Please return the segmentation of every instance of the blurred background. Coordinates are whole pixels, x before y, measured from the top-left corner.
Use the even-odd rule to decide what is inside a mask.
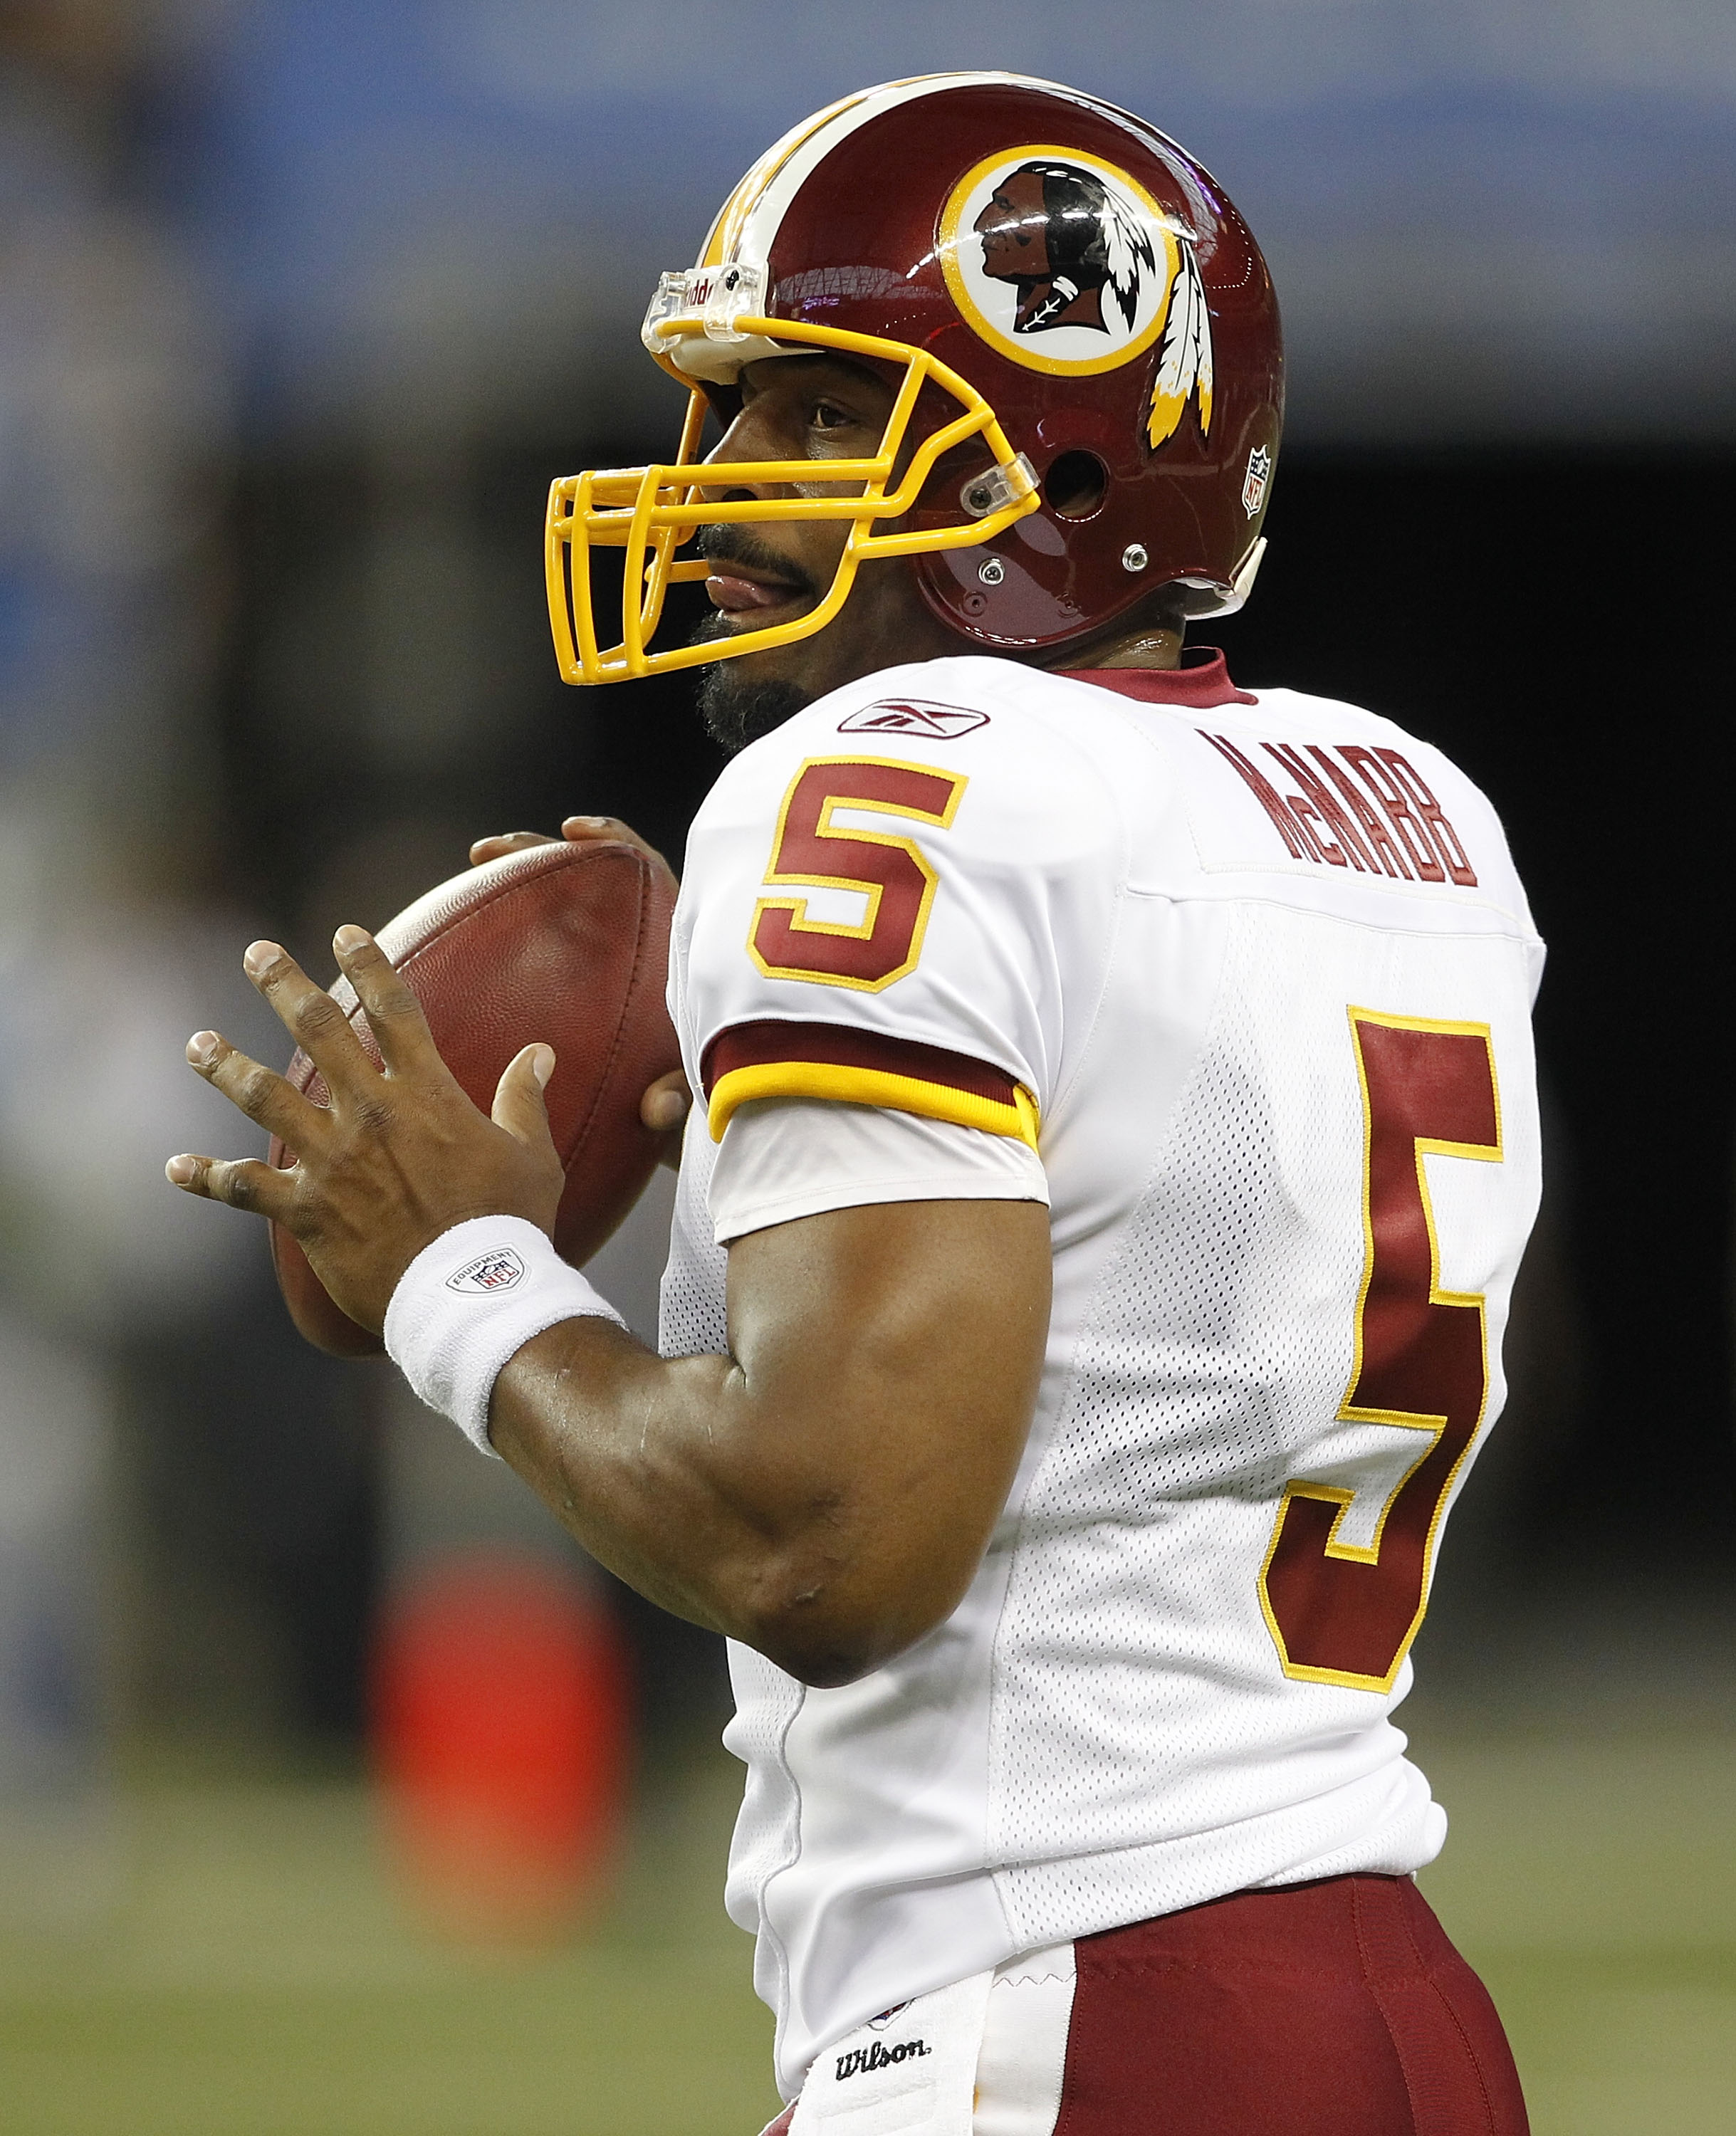
[[[638,349],[636,323],[659,269],[686,262],[740,170],[807,110],[865,81],[949,66],[1000,66],[1073,81],[1155,118],[1219,172],[1265,245],[1286,311],[1291,415],[1257,600],[1217,628],[1238,678],[1340,694],[1391,714],[1458,756],[1501,807],[1552,953],[1539,1017],[1549,1122],[1547,1199],[1512,1333],[1513,1403],[1455,1520],[1405,1721],[1455,1828],[1426,1889],[1503,2004],[1542,2134],[1736,2129],[1736,1445],[1732,1435],[1731,698],[1723,524],[1736,453],[1736,17],[1721,0],[1264,0],[805,5],[708,0],[12,0],[0,10],[0,2122],[11,2132],[751,2136],[770,2111],[769,2030],[718,1895],[737,1770],[716,1744],[727,1703],[719,1654],[582,1563],[507,1479],[371,1368],[325,1361],[291,1334],[255,1228],[163,1187],[168,1152],[240,1146],[227,1112],[182,1065],[184,1036],[206,1022],[280,1058],[238,964],[248,939],[270,933],[323,976],[337,921],[377,923],[461,864],[471,837],[588,810],[626,816],[672,855],[716,767],[678,681],[581,695],[556,682],[539,585],[540,516],[550,475],[670,451],[680,397]],[[484,1754],[428,1794],[425,1662],[470,1627],[455,1690],[483,1738],[514,1682],[557,1686],[567,1722],[518,1745],[543,1794],[503,1801]],[[603,1287],[647,1327],[669,1202],[659,1190],[611,1248]]]

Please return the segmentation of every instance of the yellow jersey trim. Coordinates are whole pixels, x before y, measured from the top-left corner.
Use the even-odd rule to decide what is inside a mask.
[[[1012,1102],[1004,1104],[941,1084],[891,1072],[827,1063],[798,1061],[757,1064],[732,1070],[720,1078],[711,1093],[707,1121],[712,1141],[720,1142],[731,1117],[741,1104],[758,1099],[800,1097],[823,1099],[909,1113],[1018,1139],[1036,1152],[1038,1146],[1039,1114],[1036,1103],[1021,1086],[1014,1085]]]

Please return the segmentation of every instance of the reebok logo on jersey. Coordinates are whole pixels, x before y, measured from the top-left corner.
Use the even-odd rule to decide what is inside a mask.
[[[915,700],[910,701],[883,701],[860,709],[841,721],[838,731],[896,732],[917,734],[930,739],[953,739],[989,723],[990,716],[979,711]]]
[[[929,2056],[932,2051],[921,2038],[886,2048],[877,2040],[866,2048],[855,2049],[835,2057],[835,2080],[841,2083],[850,2078],[912,2059]]]
[[[520,1281],[525,1273],[524,1265],[518,1253],[510,1248],[501,1248],[477,1257],[446,1279],[446,1287],[460,1293],[487,1294],[512,1288]]]

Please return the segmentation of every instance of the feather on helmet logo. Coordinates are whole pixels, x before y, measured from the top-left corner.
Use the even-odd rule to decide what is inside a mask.
[[[967,323],[997,352],[1028,368],[1062,375],[1089,375],[1121,367],[1158,344],[1158,359],[1146,430],[1154,450],[1174,434],[1189,403],[1196,405],[1201,432],[1208,434],[1212,415],[1213,357],[1209,315],[1191,232],[1164,211],[1126,171],[1078,149],[1033,143],[985,158],[959,180],[941,217],[939,250],[950,292]]]

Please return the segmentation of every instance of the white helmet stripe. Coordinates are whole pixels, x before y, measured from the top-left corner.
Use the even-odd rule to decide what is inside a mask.
[[[804,182],[831,151],[868,120],[903,104],[932,94],[976,85],[1030,87],[1089,109],[1108,110],[1111,108],[1064,85],[999,70],[936,74],[893,81],[856,94],[808,119],[780,140],[755,166],[733,192],[711,231],[699,259],[700,265],[766,261],[785,212]]]

